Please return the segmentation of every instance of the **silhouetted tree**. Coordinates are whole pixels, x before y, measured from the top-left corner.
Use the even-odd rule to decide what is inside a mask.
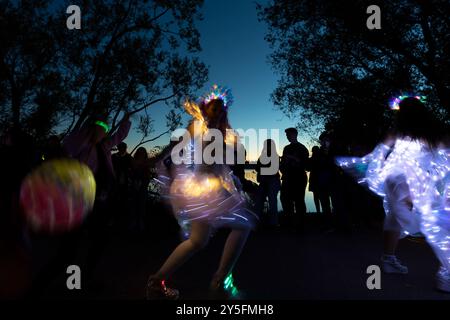
[[[450,0],[409,0],[391,1],[383,0],[375,2],[381,9],[381,30],[369,30],[366,26],[366,21],[369,16],[365,9],[374,2],[365,0],[345,1],[319,0],[278,0],[265,5],[257,5],[260,20],[265,21],[269,28],[266,38],[273,48],[273,52],[270,57],[272,65],[280,75],[278,85],[272,95],[273,102],[287,114],[293,116],[300,116],[300,123],[305,126],[337,122],[342,115],[345,107],[355,111],[360,108],[369,115],[353,113],[355,123],[364,122],[364,117],[374,125],[374,119],[383,124],[387,117],[384,113],[389,97],[407,91],[419,92],[427,95],[429,104],[440,118],[448,122],[450,113],[450,23],[448,16],[450,9]]]
[[[60,50],[57,39],[54,35],[58,35],[58,28],[54,17],[49,14],[48,1],[23,1],[15,4],[11,1],[0,1],[0,90],[1,120],[4,128],[9,122],[17,126],[28,118],[32,124],[38,122],[41,130],[53,125],[57,110],[64,112],[70,98],[69,90],[65,85],[65,75],[56,69],[61,62]]]
[[[207,68],[195,55],[200,51],[199,34],[193,22],[201,18],[199,10],[203,0],[82,0],[77,3],[81,9],[81,30],[70,30],[66,28],[66,9],[72,1],[22,1],[1,1],[0,8],[0,98],[3,123],[27,123],[32,132],[57,130],[67,132],[80,127],[91,114],[106,114],[111,118],[114,131],[123,112],[138,113],[158,102],[177,105],[182,97],[189,96],[207,80]]]
[[[140,117],[140,121],[137,130],[141,135],[141,139],[133,148],[130,152],[131,154],[139,147],[143,145],[156,140],[164,135],[169,133],[173,131],[181,125],[182,120],[181,115],[174,110],[170,110],[166,116],[166,126],[167,130],[157,135],[150,138],[148,137],[154,132],[153,123],[153,119],[150,118],[147,113],[143,116]]]

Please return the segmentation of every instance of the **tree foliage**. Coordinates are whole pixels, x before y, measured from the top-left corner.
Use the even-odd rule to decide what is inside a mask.
[[[80,127],[90,115],[100,114],[109,116],[114,129],[118,124],[123,112],[140,112],[159,101],[177,105],[182,97],[189,96],[207,81],[208,70],[196,55],[201,49],[195,22],[202,18],[199,11],[203,0],[79,0],[81,11],[81,30],[70,30],[66,28],[66,10],[71,1],[56,1],[32,0],[11,1],[7,0],[0,3],[0,96],[1,120],[4,126],[10,124],[26,126],[31,133],[45,136],[52,132],[67,132]]]
[[[287,114],[299,119],[299,126],[310,128],[319,125],[336,126],[339,122],[369,127],[376,131],[378,127],[386,125],[388,98],[401,93],[414,92],[426,95],[430,106],[440,119],[448,122],[450,113],[450,23],[448,16],[450,9],[450,0],[422,0],[376,1],[381,10],[381,30],[369,30],[366,26],[366,21],[369,16],[366,11],[373,2],[364,0],[344,1],[320,0],[278,0],[265,5],[258,5],[259,18],[268,24],[268,32],[266,38],[273,50],[270,59],[272,65],[281,77],[272,95],[273,102]]]

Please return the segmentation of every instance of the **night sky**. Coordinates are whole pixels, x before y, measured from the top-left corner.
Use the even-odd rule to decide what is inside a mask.
[[[199,96],[206,92],[213,83],[230,87],[233,92],[234,102],[229,112],[229,118],[233,128],[280,129],[280,145],[278,149],[280,153],[287,142],[284,135],[284,128],[295,126],[296,120],[290,119],[279,110],[275,109],[270,99],[270,94],[276,86],[277,78],[267,60],[270,53],[269,45],[264,39],[266,31],[266,25],[258,20],[254,1],[244,0],[223,1],[219,0],[206,0],[202,9],[204,20],[196,23],[201,36],[202,51],[199,55],[202,60],[209,68],[209,80],[203,89],[198,92]],[[168,110],[164,104],[149,107],[149,113],[155,120],[155,135],[165,131],[165,114]],[[168,143],[170,136],[166,135],[153,143],[144,146],[148,148],[155,145],[164,145]],[[139,136],[132,133],[126,141],[131,146],[135,145]],[[300,133],[300,141],[306,144],[309,150],[312,147],[306,137],[303,138]],[[255,158],[255,154],[248,157]]]
[[[277,83],[277,77],[267,60],[271,50],[264,38],[266,31],[266,25],[258,20],[255,2],[251,0],[206,0],[202,9],[204,20],[197,22],[202,49],[199,55],[202,60],[209,68],[209,80],[203,89],[197,93],[201,95],[208,91],[211,85],[215,83],[230,87],[234,97],[234,103],[229,110],[229,119],[233,128],[238,128],[246,130],[250,128],[259,129],[280,129],[280,143],[277,147],[280,155],[284,146],[288,143],[284,134],[284,129],[296,125],[296,119],[290,119],[280,111],[276,109],[270,99],[270,95]],[[165,115],[169,108],[163,104],[159,104],[147,109],[154,120],[154,136],[166,130],[165,123]],[[157,140],[143,146],[148,149],[153,146],[169,144],[170,135],[165,135]],[[141,137],[134,132],[125,140],[131,149]],[[307,136],[300,132],[299,139],[311,151],[312,143]],[[308,211],[315,211],[313,208],[312,193],[306,192],[306,202]],[[249,154],[251,160],[255,159],[257,155]],[[259,149],[262,149],[262,139],[259,143]],[[258,2],[264,4],[266,0]]]
[[[280,111],[276,109],[270,99],[270,95],[277,85],[277,77],[268,61],[271,50],[264,38],[267,30],[265,23],[258,21],[255,0],[205,0],[202,10],[204,20],[195,22],[200,33],[200,41],[202,49],[198,56],[209,67],[209,80],[202,89],[198,91],[198,97],[207,92],[214,83],[232,88],[234,102],[229,111],[229,119],[232,127],[236,129],[279,129],[279,143],[277,147],[280,156],[284,146],[288,143],[283,129],[297,125],[298,119],[290,119]],[[154,119],[154,132],[149,138],[156,136],[167,130],[165,116],[170,109],[163,103],[159,103],[148,108],[148,114]],[[129,135],[125,141],[131,151],[141,138],[141,135],[135,132],[135,128],[138,124],[138,114],[131,118],[133,125]],[[170,136],[166,134],[153,142],[142,145],[148,150],[155,146],[163,146],[169,144]],[[255,160],[261,151],[265,137],[258,140],[258,154],[251,153],[247,144],[248,160]],[[313,145],[308,136],[300,131],[299,139],[310,151]],[[307,192],[306,200],[309,211],[313,211],[312,194]],[[187,125],[188,115],[183,116],[183,126]],[[55,1],[55,8],[61,5],[60,1]],[[268,0],[257,0],[261,4],[265,4]]]

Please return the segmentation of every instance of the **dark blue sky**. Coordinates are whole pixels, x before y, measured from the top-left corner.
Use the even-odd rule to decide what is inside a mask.
[[[199,96],[207,92],[213,83],[229,87],[233,90],[234,102],[229,111],[229,117],[232,127],[236,129],[279,129],[280,138],[277,148],[280,155],[284,146],[288,143],[284,134],[284,128],[295,126],[297,121],[290,119],[279,110],[275,109],[270,99],[270,95],[277,85],[277,78],[268,62],[268,57],[271,52],[269,45],[264,39],[267,29],[264,23],[258,21],[255,0],[205,0],[202,9],[204,19],[196,23],[200,36],[202,50],[199,54],[200,59],[209,67],[209,80],[201,91],[197,92]],[[148,109],[148,113],[154,120],[154,132],[153,137],[167,130],[165,116],[169,110],[165,104],[156,104]],[[137,124],[138,116],[132,116],[133,128],[126,140],[130,150],[137,144],[141,137],[134,129]],[[166,135],[153,142],[143,146],[148,150],[153,146],[169,144],[170,135]],[[262,148],[263,140],[267,137],[260,137],[258,143],[258,152],[248,154],[251,160],[256,159]],[[307,192],[306,199],[307,206],[309,211],[313,210],[311,193]],[[300,134],[299,140],[311,149],[312,145],[308,138]],[[265,4],[269,0],[257,0],[258,3]]]
[[[276,86],[277,78],[267,60],[270,50],[268,43],[264,39],[267,25],[258,21],[255,2],[251,0],[206,0],[203,7],[204,20],[196,23],[201,36],[200,41],[203,50],[199,55],[203,62],[209,66],[209,80],[206,86],[199,92],[199,96],[207,91],[213,83],[227,86],[233,89],[234,103],[230,109],[229,116],[232,127],[244,129],[253,128],[258,129],[263,128],[268,129],[277,128],[281,129],[279,152],[287,142],[284,136],[284,129],[291,126],[295,126],[295,121],[289,119],[280,111],[275,109],[270,99],[270,94]],[[162,104],[150,108],[149,113],[155,120],[155,135],[165,130],[165,120],[164,115],[167,111],[167,107]],[[154,145],[164,145],[168,143],[170,137],[166,135],[153,143],[144,146],[148,148]],[[126,141],[132,147],[138,138],[137,134],[131,134]],[[300,137],[301,142],[306,141]]]
[[[232,127],[246,130],[250,128],[261,129],[280,129],[280,143],[277,147],[280,154],[287,143],[284,133],[285,128],[295,126],[296,121],[291,120],[280,111],[275,108],[270,100],[270,95],[277,84],[277,78],[268,62],[268,56],[271,50],[264,38],[267,29],[264,23],[258,21],[256,9],[254,0],[206,0],[203,9],[204,20],[197,23],[201,38],[202,51],[199,56],[209,67],[209,81],[199,93],[200,96],[207,91],[215,83],[229,87],[233,90],[234,102],[229,111],[229,117]],[[166,106],[162,104],[149,108],[149,114],[155,119],[155,135],[166,130],[164,114],[168,111]],[[171,137],[167,135],[144,147],[149,148],[156,145],[166,145]],[[314,211],[311,193],[306,192],[306,202],[308,211]],[[134,146],[138,137],[132,133],[126,141],[130,146]],[[299,140],[309,148],[313,147],[308,140],[300,135]],[[259,139],[259,150],[261,150],[263,139]],[[251,159],[257,156],[250,154]],[[268,1],[259,0],[263,4]]]

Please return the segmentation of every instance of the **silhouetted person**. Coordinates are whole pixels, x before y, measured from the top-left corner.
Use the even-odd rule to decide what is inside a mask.
[[[312,148],[312,155],[309,161],[308,168],[310,172],[309,179],[309,189],[313,194],[314,201],[317,214],[322,212],[329,217],[331,213],[330,194],[331,175],[331,171],[330,164],[327,157],[317,145]]]
[[[247,163],[246,158],[247,152],[243,144],[235,140],[234,147],[234,164],[230,165],[230,169],[232,170],[234,176],[238,179],[243,191],[246,192],[249,197],[253,200],[255,200],[257,191],[257,184],[245,178],[245,172],[246,168],[248,165],[248,161]],[[239,159],[239,153],[243,159]]]
[[[238,178],[242,186],[244,185],[246,180],[245,177],[245,161],[247,153],[244,146],[240,143],[237,141],[235,141],[234,146],[233,152],[234,154],[234,162],[230,167],[235,177]],[[238,154],[239,154],[243,155],[243,159],[240,159],[239,158]],[[244,163],[239,163],[242,161],[240,160],[244,160]]]
[[[136,150],[133,159],[132,157],[130,176],[130,210],[132,221],[132,228],[142,232],[145,228],[145,218],[147,211],[148,187],[150,180],[150,162],[146,148],[141,147]]]
[[[87,270],[88,284],[94,268],[105,246],[107,239],[107,229],[111,216],[111,197],[113,193],[115,184],[115,175],[112,162],[111,153],[112,148],[116,146],[126,138],[131,127],[131,123],[127,114],[114,134],[108,135],[109,129],[105,119],[99,118],[93,118],[79,130],[73,132],[65,139],[64,144],[65,149],[70,156],[88,165],[93,172],[96,182],[96,197],[93,210],[88,217],[86,226],[88,230],[89,242],[90,247],[88,251]]]
[[[129,177],[133,158],[127,151],[127,145],[125,142],[121,142],[117,147],[118,148],[118,152],[112,155],[112,161],[114,169],[116,179],[115,206],[115,213],[116,223],[123,221],[125,217],[129,217],[129,195],[130,197],[129,188]]]
[[[41,160],[48,160],[46,161],[53,159],[62,158],[66,156],[66,154],[61,144],[59,136],[53,135],[48,138],[48,139],[44,147],[42,155]]]
[[[261,169],[265,167],[270,167],[270,164],[263,164],[261,157],[264,155],[272,160],[272,153],[276,153],[276,148],[275,141],[271,139],[264,140],[264,147],[262,154],[257,163],[257,180],[259,184],[257,193],[256,208],[257,213],[262,217],[266,197],[268,200],[268,224],[272,227],[278,226],[278,211],[277,196],[281,186],[280,183],[280,176],[278,171],[272,175],[266,175],[261,173]],[[275,161],[279,161],[279,157],[277,156]]]
[[[316,210],[316,213],[321,213],[321,207],[320,203],[319,194],[317,190],[318,178],[319,165],[318,161],[320,156],[320,147],[316,146],[314,146],[311,151],[312,151],[312,156],[309,158],[308,167],[310,173],[309,176],[309,182],[308,186],[309,186],[308,190],[313,193],[313,197]]]
[[[107,241],[107,227],[111,207],[110,202],[114,184],[114,172],[111,157],[111,149],[122,141],[127,135],[131,125],[126,115],[117,131],[108,137],[109,128],[104,119],[96,118],[89,119],[80,129],[72,132],[63,140],[63,149],[66,155],[86,164],[93,172],[96,182],[96,197],[93,210],[88,216],[84,224],[76,229],[58,236],[53,242],[58,241],[59,247],[54,257],[35,277],[32,290],[29,294],[32,298],[40,294],[43,289],[60,273],[65,272],[68,266],[73,264],[80,265],[79,249],[83,236],[87,231],[88,241],[88,249],[83,248],[82,253],[87,255],[87,268],[81,267],[84,272],[82,278],[82,288],[92,284],[93,271]]]
[[[96,202],[101,203],[105,202],[109,196],[116,177],[113,166],[112,159],[111,150],[126,138],[131,126],[128,116],[125,116],[116,132],[108,136],[109,129],[104,118],[93,118],[85,125],[80,129],[71,133],[64,141],[64,147],[69,156],[75,158],[89,166],[95,176],[97,185]]]
[[[112,155],[112,160],[117,183],[119,190],[126,187],[128,183],[128,178],[132,160],[133,158],[127,151],[127,144],[124,142],[122,142],[117,146],[118,152]],[[126,188],[124,191],[126,192]]]
[[[333,215],[336,220],[336,227],[340,230],[346,232],[351,231],[351,223],[347,199],[349,195],[347,191],[350,185],[355,183],[343,173],[342,169],[337,166],[333,161],[330,165],[330,194],[333,211]],[[347,146],[342,143],[341,139],[332,138],[334,133],[330,132],[325,132],[320,135],[319,140],[321,145],[321,149],[324,155],[329,159],[334,159],[337,155],[346,154]]]
[[[305,194],[307,182],[307,176],[305,171],[309,155],[307,148],[297,140],[298,136],[298,131],[294,128],[289,128],[285,130],[286,136],[290,144],[284,148],[280,164],[280,170],[282,174],[282,184],[280,197],[284,213],[288,223],[292,222],[295,227],[303,226],[304,217],[306,213]]]
[[[25,177],[35,166],[39,164],[39,159],[33,138],[18,128],[9,128],[3,134],[0,141],[0,168],[1,172],[0,187],[0,234],[8,233],[14,230],[11,230],[11,225],[18,226],[20,217],[19,198],[20,190],[22,181]]]
[[[31,275],[31,258],[27,242],[24,238],[24,224],[21,218],[22,216],[19,201],[20,189],[22,181],[25,177],[39,162],[39,161],[33,138],[18,128],[10,128],[4,132],[0,140],[0,173],[1,177],[0,182],[0,299],[4,298],[9,299],[19,298],[23,296],[30,285]]]

